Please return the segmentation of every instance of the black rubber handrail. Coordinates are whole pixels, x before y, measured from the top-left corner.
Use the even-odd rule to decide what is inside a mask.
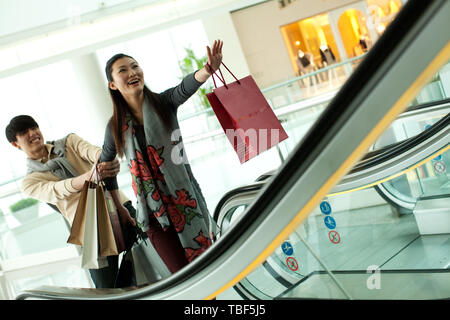
[[[448,104],[450,104],[450,98],[445,98],[447,99],[436,100],[436,101],[424,103],[413,107],[408,109],[404,112],[403,111],[402,115],[404,114],[408,115],[410,112],[420,110],[424,110],[424,109],[436,107]],[[378,155],[383,152],[387,151],[396,146],[404,142],[409,139],[404,140],[396,142],[392,144],[385,146],[382,147],[372,151],[369,151],[360,161],[360,162],[364,160]],[[409,115],[412,117],[416,116],[415,114],[411,114],[413,115]]]
[[[411,106],[406,109],[405,112],[409,112],[427,108],[432,107],[443,104],[448,103],[450,103],[450,98],[445,98],[447,99],[443,99],[420,104],[415,106]]]
[[[359,162],[349,173],[354,173],[362,171],[374,166],[378,165],[407,151],[433,136],[438,133],[444,129],[448,128],[450,124],[450,114],[447,115],[431,126],[431,127],[417,135],[400,142],[390,145],[385,148],[379,150],[379,152],[373,152],[370,157],[368,157]]]

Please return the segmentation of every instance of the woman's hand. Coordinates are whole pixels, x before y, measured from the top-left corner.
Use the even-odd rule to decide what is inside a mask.
[[[207,51],[207,55],[208,59],[206,65],[201,69],[196,72],[194,76],[196,80],[203,83],[216,71],[218,70],[222,62],[222,53],[223,41],[219,40],[215,40],[211,49],[209,46],[206,47]]]
[[[118,206],[117,207],[118,211],[121,222],[123,226],[126,226],[129,221],[133,226],[136,226],[136,222],[134,218],[132,218],[130,214],[126,208],[121,204]]]
[[[212,49],[208,46],[207,47],[207,52],[208,60],[206,68],[210,70],[207,70],[210,74],[211,75],[216,71],[218,70],[222,62],[223,55],[222,54],[223,41],[219,40],[215,40]]]

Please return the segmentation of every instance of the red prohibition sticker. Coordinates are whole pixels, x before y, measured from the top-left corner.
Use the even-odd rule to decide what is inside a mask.
[[[298,269],[298,264],[295,258],[291,257],[288,257],[286,261],[286,263],[289,269],[293,271],[297,271]]]
[[[331,230],[333,231],[330,231],[328,235],[331,242],[335,244],[338,244],[339,243],[341,239],[339,233],[337,231]]]
[[[446,167],[444,162],[440,161],[436,161],[433,166],[436,173],[437,173],[441,174],[446,172]]]

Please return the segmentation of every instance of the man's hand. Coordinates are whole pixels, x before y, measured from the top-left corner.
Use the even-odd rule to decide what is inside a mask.
[[[100,177],[98,178],[102,179],[117,176],[120,170],[120,163],[119,161],[116,157],[114,160],[107,162],[98,163],[97,165],[97,169]]]

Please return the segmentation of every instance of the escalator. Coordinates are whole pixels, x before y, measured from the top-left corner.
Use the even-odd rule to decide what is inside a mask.
[[[440,188],[435,188],[426,194],[422,193],[408,203],[406,208],[402,206],[403,198],[407,196],[411,197],[411,192],[405,195],[405,186],[388,197],[380,187],[386,184],[398,185],[398,181],[406,181],[409,190],[416,181],[406,178],[406,173],[422,168],[436,159],[443,159],[446,166],[450,165],[449,143],[450,139],[450,115],[445,109],[442,119],[420,134],[403,141],[369,153],[332,190],[328,197],[333,197],[333,202],[342,207],[342,195],[349,193],[372,188],[372,191],[365,191],[365,204],[372,212],[376,206],[382,210],[389,209],[383,218],[392,221],[406,221],[410,223],[415,219],[419,228],[413,232],[415,241],[426,234],[450,233],[450,228],[441,230],[434,228],[428,232],[422,228],[430,228],[429,221],[420,221],[424,215],[436,210],[444,211],[450,207],[450,180],[435,173],[427,184],[437,184]],[[305,273],[305,269],[300,272],[295,272],[282,260],[291,257],[297,261],[311,260],[305,253],[306,249],[298,235],[306,229],[314,230],[314,236],[327,240],[327,234],[317,228],[317,217],[324,216],[319,212],[314,213],[284,243],[292,252],[287,255],[283,245],[256,270],[254,274],[235,285],[234,289],[245,299],[275,299],[277,295],[314,276],[323,276],[327,274],[319,265]],[[231,225],[240,219],[246,208],[250,204],[257,193],[275,172],[271,172],[262,176],[253,184],[231,190],[221,201],[216,209],[214,216],[223,233],[232,232]],[[333,270],[333,273],[344,274],[349,277],[357,274],[361,277],[367,277],[366,270],[351,270]],[[366,210],[362,208],[349,208],[337,210],[340,217],[349,216],[356,211]],[[441,259],[450,265],[450,259],[445,260],[445,253],[450,250],[449,246],[436,250]],[[445,264],[438,268],[420,272],[427,274],[445,271]],[[398,252],[394,250],[384,259],[391,260]],[[375,211],[370,223],[380,220]],[[336,232],[339,237],[339,245],[343,240],[342,235]],[[405,214],[413,214],[408,217],[398,218]],[[438,201],[444,201],[437,209]],[[449,235],[443,235],[442,239],[448,239]],[[322,250],[328,246],[321,243]],[[394,270],[383,270],[383,272],[394,272]],[[411,268],[407,272],[412,273],[415,269]],[[432,206],[427,199],[433,199]],[[424,113],[425,119],[430,116]],[[392,163],[400,163],[394,167]],[[347,244],[346,250],[351,250]],[[406,250],[401,247],[397,250]]]
[[[267,295],[275,299],[312,297],[299,291],[312,286],[318,298],[328,299],[340,298],[360,299],[366,297],[352,291],[353,287],[340,275],[350,273],[353,282],[362,270],[366,271],[366,261],[380,267],[379,261],[370,261],[370,252],[364,257],[354,258],[363,263],[349,268],[346,262],[353,260],[353,256],[347,256],[331,251],[332,260],[328,260],[329,255],[317,250],[316,244],[323,241],[306,230],[311,218],[316,219],[315,211],[331,192],[333,188],[357,163],[376,140],[406,107],[426,82],[450,58],[450,48],[448,35],[438,31],[450,29],[450,3],[446,1],[421,1],[409,0],[359,66],[295,149],[290,154],[286,161],[258,192],[253,201],[237,221],[232,223],[232,232],[225,232],[212,247],[186,267],[170,277],[153,284],[137,288],[111,289],[85,289],[44,286],[23,292],[16,299],[94,299],[103,300],[126,299],[210,299],[216,297],[244,279],[249,279],[257,268],[271,257],[289,237],[294,236],[299,228],[305,228],[297,234],[307,256],[304,261],[309,266],[290,264],[302,277],[291,290]],[[385,234],[394,235],[400,231],[396,229],[371,231],[364,227],[349,234],[341,229],[345,225],[342,220],[336,219],[339,224],[335,226],[342,236],[342,244],[349,239],[360,246],[354,250],[370,248],[370,243],[363,241],[370,234],[373,239]],[[386,245],[392,238],[384,239],[381,249],[383,256],[392,256],[391,251],[402,253],[401,247],[418,239],[416,233],[411,232],[395,247]],[[395,269],[391,267],[388,277],[394,274],[400,282],[406,272],[401,268]],[[437,277],[444,275],[444,279],[429,280],[433,283],[447,284],[448,272],[436,272]],[[391,292],[384,290],[386,281],[382,281],[382,287],[377,292],[386,299],[392,298]],[[357,226],[360,216],[356,214],[351,217],[348,223]],[[416,269],[415,276],[427,268]],[[295,254],[302,249],[294,246]],[[450,296],[448,288],[443,297]],[[383,269],[389,261],[383,260]],[[403,225],[395,222],[391,226]],[[436,298],[436,294],[425,297]]]
[[[403,212],[411,212],[415,202],[412,198],[407,202],[402,201],[405,195],[390,196],[386,189],[387,184],[378,183],[382,180],[390,180],[400,173],[408,170],[426,160],[433,154],[440,152],[444,152],[450,138],[448,134],[450,103],[445,100],[423,105],[430,109],[420,108],[429,112],[421,112],[421,118],[415,114],[404,113],[401,117],[410,117],[414,121],[418,122],[425,118],[429,118],[432,114],[440,120],[425,131],[413,137],[367,153],[333,189],[332,194],[370,187],[372,186],[392,205]],[[227,213],[230,206],[235,210],[242,204],[247,204],[251,203],[268,178],[276,174],[275,170],[259,176],[255,183],[234,189],[225,194],[219,202],[213,216],[220,226],[222,230],[226,230],[231,216]],[[399,163],[395,167],[394,163]]]

